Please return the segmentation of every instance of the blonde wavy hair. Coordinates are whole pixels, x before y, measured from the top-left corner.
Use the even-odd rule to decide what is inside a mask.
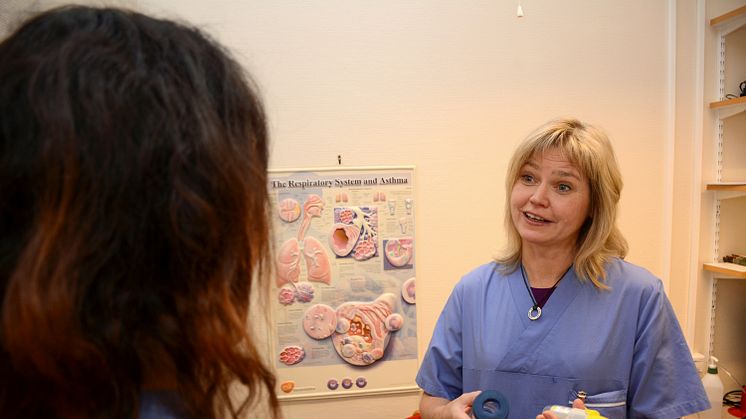
[[[559,119],[548,122],[534,131],[519,145],[510,162],[506,178],[505,224],[508,240],[505,251],[494,259],[501,265],[500,270],[504,273],[515,272],[522,260],[522,240],[512,220],[510,206],[510,199],[513,187],[519,176],[521,168],[535,155],[540,155],[551,149],[557,149],[587,177],[589,183],[590,195],[590,215],[583,225],[577,240],[574,264],[576,273],[581,280],[589,280],[597,287],[603,289],[609,288],[604,284],[606,277],[604,266],[612,257],[625,258],[628,249],[627,242],[616,225],[617,208],[623,183],[612,146],[606,134],[594,127],[575,119]]]

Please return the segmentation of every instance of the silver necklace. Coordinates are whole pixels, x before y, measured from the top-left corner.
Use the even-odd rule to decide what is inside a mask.
[[[529,286],[523,267],[522,262],[520,267],[523,280],[526,287],[528,293],[531,299],[533,304],[528,311],[528,318],[532,321],[538,320],[541,316],[542,312],[541,308],[538,304]],[[572,263],[567,269],[560,277],[551,288],[554,289],[558,284],[570,270],[572,266]]]

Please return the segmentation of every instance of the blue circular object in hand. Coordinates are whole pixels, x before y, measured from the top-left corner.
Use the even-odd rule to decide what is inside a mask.
[[[507,398],[501,393],[495,390],[485,390],[480,393],[474,401],[472,405],[472,410],[473,414],[476,419],[505,419],[508,417],[509,409],[509,404]]]

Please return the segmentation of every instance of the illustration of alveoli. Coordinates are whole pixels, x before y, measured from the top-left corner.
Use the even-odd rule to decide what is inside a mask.
[[[344,361],[353,365],[364,366],[369,365],[382,358],[391,338],[391,333],[397,331],[403,326],[404,320],[402,316],[396,312],[398,297],[390,293],[384,293],[372,302],[348,302],[341,305],[333,312],[328,305],[318,304],[311,307],[304,313],[303,327],[307,334],[314,339],[320,340],[331,336],[335,350]]]

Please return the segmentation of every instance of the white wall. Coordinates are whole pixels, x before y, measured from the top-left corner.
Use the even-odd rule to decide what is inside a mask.
[[[260,83],[268,108],[273,142],[271,163],[274,168],[335,165],[338,153],[346,166],[413,164],[417,165],[417,252],[419,347],[423,354],[442,305],[459,277],[475,266],[488,261],[503,243],[502,214],[506,163],[516,143],[535,126],[556,116],[576,116],[605,128],[614,142],[625,179],[620,224],[632,247],[628,259],[663,277],[667,285],[670,245],[671,141],[669,76],[668,1],[523,0],[524,18],[515,17],[517,1],[396,0],[259,1],[142,0],[117,2],[168,17],[180,17],[202,26],[234,51]],[[357,418],[406,418],[417,406],[418,395],[358,398],[324,403],[298,402],[285,405],[286,418],[323,418],[334,412],[353,412]]]

